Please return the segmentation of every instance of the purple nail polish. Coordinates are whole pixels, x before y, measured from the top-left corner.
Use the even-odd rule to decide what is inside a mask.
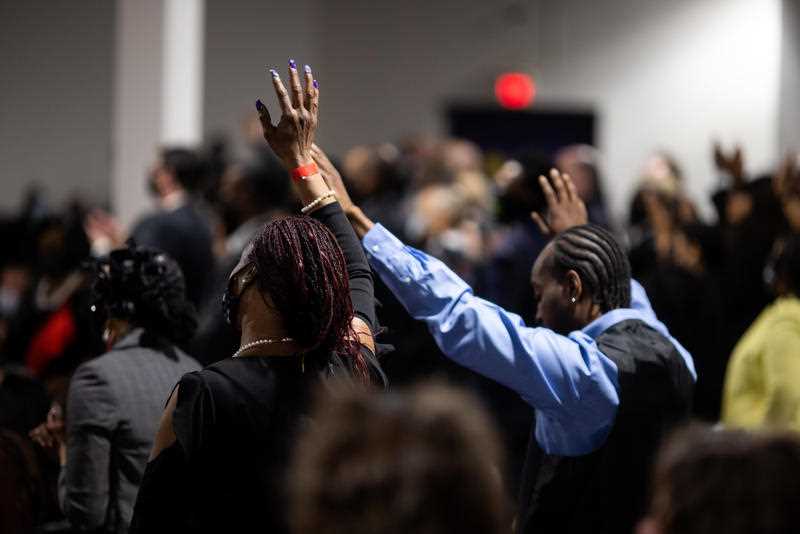
[[[270,72],[273,78],[278,79],[279,79],[279,75],[277,71],[274,69],[270,69]]]
[[[313,87],[316,89],[320,88],[319,87],[318,81],[315,78],[313,81]]]
[[[289,62],[289,67],[294,70],[296,70],[296,64],[294,60],[292,59],[290,59]]]
[[[257,99],[255,104],[256,108],[259,112],[263,109],[264,106],[260,99]]]
[[[308,65],[304,65],[304,71],[306,74],[310,74],[311,72],[311,67]]]

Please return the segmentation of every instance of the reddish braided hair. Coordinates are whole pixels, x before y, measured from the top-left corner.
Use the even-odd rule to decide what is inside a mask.
[[[332,232],[318,221],[309,217],[293,216],[277,219],[267,224],[254,241],[250,259],[256,264],[259,289],[270,296],[283,320],[288,334],[310,353],[316,354],[325,361],[333,353],[351,361],[353,370],[364,383],[369,381],[368,367],[359,345],[352,324],[354,314],[349,292],[349,283],[344,256]]]

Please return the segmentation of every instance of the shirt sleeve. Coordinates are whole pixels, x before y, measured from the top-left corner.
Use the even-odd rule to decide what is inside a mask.
[[[371,329],[375,332],[377,324],[372,273],[359,241],[350,223],[338,202],[334,202],[325,206],[311,214],[311,217],[316,219],[333,232],[345,258],[351,297],[354,313],[367,322]]]
[[[378,223],[365,237],[363,243],[372,267],[413,318],[426,322],[435,341],[444,354],[452,360],[512,389],[537,410],[536,439],[548,454],[576,455],[589,453],[603,443],[613,423],[619,402],[616,366],[600,352],[592,338],[579,331],[566,336],[559,335],[548,329],[527,327],[521,317],[474,295],[470,287],[440,261],[404,244]]]
[[[78,368],[71,380],[67,403],[67,461],[59,476],[59,502],[72,527],[78,530],[94,530],[104,525],[109,501],[109,470],[112,437],[117,425],[117,412],[113,396],[107,382],[90,362]]]

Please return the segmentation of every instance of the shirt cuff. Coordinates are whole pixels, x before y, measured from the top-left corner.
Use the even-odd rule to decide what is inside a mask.
[[[389,253],[402,251],[405,246],[403,242],[401,241],[388,230],[379,223],[376,223],[364,236],[362,242],[364,248],[368,256],[380,257],[384,257]]]

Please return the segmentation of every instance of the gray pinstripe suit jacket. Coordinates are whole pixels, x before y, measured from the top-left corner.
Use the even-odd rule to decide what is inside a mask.
[[[140,345],[143,330],[135,329],[114,345],[111,351],[80,366],[75,373],[70,384],[67,406],[67,464],[62,468],[59,479],[59,497],[62,509],[73,527],[82,530],[95,530],[124,533],[128,530],[138,489],[166,401],[171,391],[183,374],[201,368],[196,361],[176,348],[173,357]]]

